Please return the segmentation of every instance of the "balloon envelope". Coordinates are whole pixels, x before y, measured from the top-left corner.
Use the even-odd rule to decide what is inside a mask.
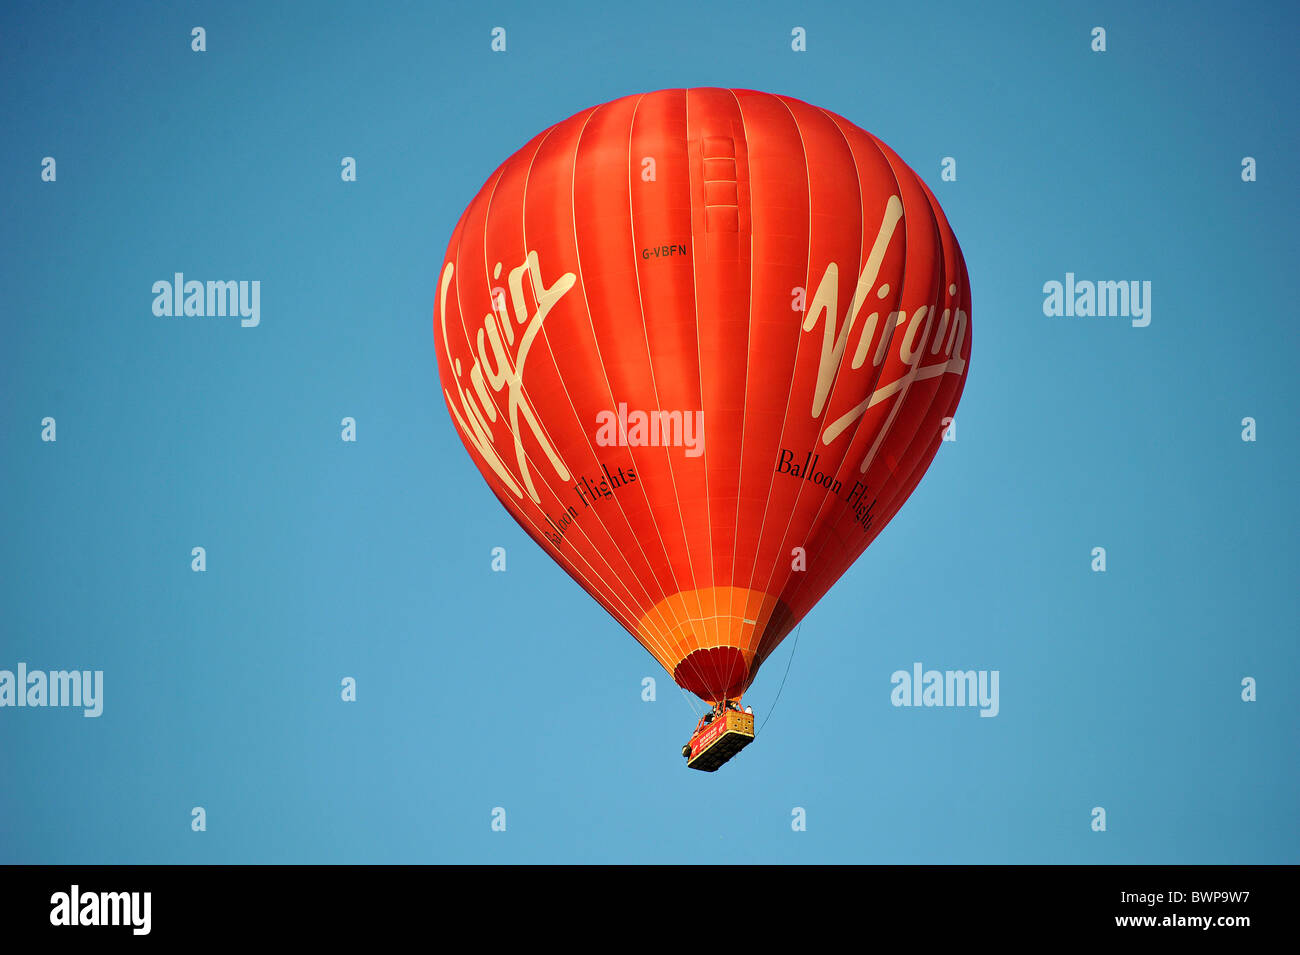
[[[438,283],[433,325],[441,387],[456,430],[488,485],[519,524],[687,689],[708,701],[740,697],[767,656],[883,529],[926,472],[961,397],[971,346],[970,291],[961,251],[932,192],[885,144],[838,115],[788,97],[744,90],[678,89],[631,96],[585,110],[537,135],[495,171],[462,215],[451,237]]]

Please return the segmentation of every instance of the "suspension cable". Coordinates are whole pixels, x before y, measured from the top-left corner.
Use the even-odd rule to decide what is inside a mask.
[[[766,722],[770,719],[776,707],[789,674],[795,652],[796,651],[800,633],[802,628],[802,620],[796,629],[794,642],[790,657],[787,663],[787,667],[776,696],[767,714],[759,728],[759,733],[766,726]]]

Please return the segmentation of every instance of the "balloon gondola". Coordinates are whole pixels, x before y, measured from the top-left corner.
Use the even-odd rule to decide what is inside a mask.
[[[682,754],[687,760],[688,768],[709,772],[715,771],[737,754],[742,749],[754,740],[755,732],[752,708],[741,709],[738,701],[726,700],[717,704],[700,719],[690,741],[683,746]]]
[[[458,435],[490,488],[519,525],[686,689],[730,718],[762,663],[884,528],[920,482],[951,424],[966,378],[971,345],[970,286],[962,254],[940,206],[924,182],[883,142],[834,113],[789,97],[745,90],[677,89],[634,95],[588,108],[538,134],[490,176],[455,225],[437,283],[433,325],[440,386]]]

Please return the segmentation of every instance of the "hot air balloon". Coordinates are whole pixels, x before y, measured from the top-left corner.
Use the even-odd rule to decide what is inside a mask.
[[[498,167],[465,210],[452,233],[436,290],[433,327],[441,387],[454,427],[487,484],[523,529],[685,688],[714,707],[684,751],[693,766],[709,769],[753,738],[753,717],[738,705],[765,659],[878,535],[914,490],[936,453],[963,391],[971,345],[969,284],[961,250],[931,190],[887,145],[839,115],[787,96],[707,87],[632,95],[584,110],[540,133]]]

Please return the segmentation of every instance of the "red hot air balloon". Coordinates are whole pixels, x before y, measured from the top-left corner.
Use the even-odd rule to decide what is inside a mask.
[[[770,653],[888,523],[925,474],[963,391],[971,345],[969,281],[958,244],[931,190],[886,144],[834,113],[788,97],[753,91],[707,88],[646,93],[591,107],[538,134],[493,173],[459,219],[441,271],[433,322],[441,387],[456,429],[489,486],[519,524],[687,690],[729,713]]]

